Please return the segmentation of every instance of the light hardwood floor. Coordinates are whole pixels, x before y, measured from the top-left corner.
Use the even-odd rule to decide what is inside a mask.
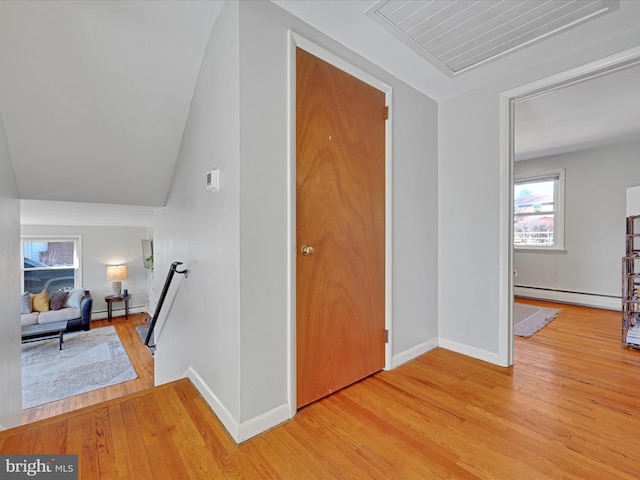
[[[97,320],[92,322],[92,329],[99,328],[110,325],[114,326],[138,376],[136,379],[109,387],[64,399],[54,402],[24,410],[22,418],[24,424],[47,418],[80,408],[95,404],[153,387],[154,383],[154,364],[153,357],[148,351],[135,328],[136,326],[145,324],[146,314],[135,314],[126,319],[122,317],[117,317],[111,322],[104,320]]]
[[[379,373],[300,410],[294,419],[237,446],[187,379],[182,380],[0,433],[0,453],[79,453],[80,478],[165,479],[269,478],[306,479],[427,479],[450,478],[475,479],[640,479],[640,352],[620,348],[620,313],[562,305],[563,313],[531,339],[516,338],[515,366],[502,368],[438,348],[394,370]],[[522,301],[554,307],[546,302]]]

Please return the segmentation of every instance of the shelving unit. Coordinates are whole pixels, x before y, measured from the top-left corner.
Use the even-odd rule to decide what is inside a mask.
[[[636,215],[627,217],[626,238],[626,254],[622,259],[622,345],[626,347],[640,349],[640,215]]]

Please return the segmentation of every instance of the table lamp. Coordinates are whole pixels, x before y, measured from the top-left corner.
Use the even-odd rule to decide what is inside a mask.
[[[124,265],[117,265],[113,266],[107,266],[107,279],[112,281],[113,295],[114,297],[118,297],[122,296],[121,291],[121,281],[127,279],[127,267]]]

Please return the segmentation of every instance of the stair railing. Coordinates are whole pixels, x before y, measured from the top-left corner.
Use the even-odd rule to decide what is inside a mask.
[[[172,280],[175,273],[184,274],[186,279],[188,275],[188,269],[179,270],[176,268],[183,263],[177,261],[172,263],[169,271],[160,297],[151,322],[145,341],[145,346],[155,348],[155,345],[149,346],[150,339],[152,338],[153,333],[158,317],[165,299],[170,286]]]

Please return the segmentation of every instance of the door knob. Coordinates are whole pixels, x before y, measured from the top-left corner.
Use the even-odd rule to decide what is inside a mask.
[[[301,248],[301,252],[303,256],[312,255],[315,251],[314,247],[307,245],[303,245]]]

